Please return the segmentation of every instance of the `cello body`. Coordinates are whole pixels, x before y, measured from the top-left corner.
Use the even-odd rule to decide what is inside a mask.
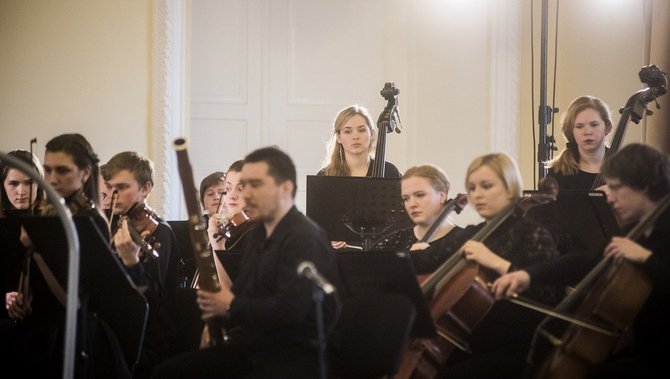
[[[613,335],[608,335],[572,325],[565,331],[560,343],[552,352],[541,368],[538,378],[577,378],[586,377],[590,368],[604,361],[616,348],[620,340],[634,320],[639,310],[643,306],[652,290],[652,286],[650,281],[638,266],[627,261],[616,262],[612,260],[603,261],[604,267],[600,276],[587,295],[576,316],[578,319],[587,320],[608,326],[613,330]]]

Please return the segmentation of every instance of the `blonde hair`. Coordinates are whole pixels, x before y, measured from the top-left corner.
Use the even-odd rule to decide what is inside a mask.
[[[351,175],[350,169],[346,163],[343,145],[337,141],[338,136],[346,122],[353,117],[357,115],[362,116],[365,120],[371,135],[371,142],[367,152],[371,155],[374,150],[376,139],[376,130],[371,117],[368,111],[365,107],[358,105],[352,105],[341,110],[337,115],[333,124],[333,134],[329,142],[325,159],[323,163],[323,169],[326,176],[347,176]]]
[[[503,153],[492,153],[475,158],[470,164],[467,170],[465,180],[465,187],[467,190],[470,175],[475,171],[483,166],[489,167],[503,182],[507,190],[509,190],[513,195],[515,199],[521,198],[523,185],[520,172],[517,163],[510,157]]]
[[[448,193],[450,186],[449,179],[442,169],[430,164],[423,164],[425,165],[413,166],[407,170],[402,177],[403,181],[412,177],[418,177],[427,179],[433,188],[438,192]]]
[[[562,132],[568,144],[566,148],[556,157],[550,161],[546,162],[546,166],[553,172],[565,175],[572,175],[576,174],[579,168],[579,153],[573,133],[575,124],[575,120],[578,114],[587,109],[592,109],[597,112],[605,124],[606,128],[606,135],[612,130],[612,122],[609,107],[601,100],[592,96],[581,96],[572,101],[562,119]]]

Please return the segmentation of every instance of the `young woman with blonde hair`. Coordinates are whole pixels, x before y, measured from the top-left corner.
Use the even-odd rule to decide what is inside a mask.
[[[341,110],[336,117],[333,126],[333,134],[330,141],[323,167],[316,175],[337,176],[370,176],[374,160],[372,156],[374,152],[377,132],[374,124],[367,109],[359,105],[352,105]],[[385,165],[385,177],[400,177],[400,173],[396,166],[386,160]]]
[[[602,164],[604,160],[606,149],[606,136],[612,131],[612,123],[609,107],[601,100],[592,96],[582,96],[572,101],[563,119],[562,131],[567,141],[566,148],[555,158],[547,163],[549,174],[557,180],[559,185],[559,190],[587,190],[591,189]]]

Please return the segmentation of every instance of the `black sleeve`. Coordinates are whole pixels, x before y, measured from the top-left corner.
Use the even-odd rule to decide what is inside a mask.
[[[641,267],[649,276],[656,289],[670,295],[670,211],[666,211],[659,219],[651,235],[646,240],[641,241],[641,245],[652,251],[652,255],[643,263]]]
[[[385,173],[384,177],[389,178],[398,178],[402,177],[402,176],[399,170],[393,163],[386,161],[385,164]]]
[[[300,326],[306,319],[310,317],[313,310],[312,295],[312,289],[310,283],[296,275],[296,268],[301,261],[312,261],[319,272],[330,272],[334,258],[330,251],[328,241],[317,238],[311,233],[293,233],[283,240],[278,251],[281,255],[276,268],[276,288],[273,295],[262,297],[236,296],[230,306],[230,320],[235,324],[243,326],[247,325],[265,330],[270,330],[290,326]]]

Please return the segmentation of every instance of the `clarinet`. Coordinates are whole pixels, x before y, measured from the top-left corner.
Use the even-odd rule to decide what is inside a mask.
[[[212,292],[219,292],[221,288],[215,265],[213,253],[208,247],[207,227],[201,214],[198,197],[194,182],[192,168],[187,151],[187,142],[185,138],[176,138],[173,143],[177,156],[178,168],[185,198],[185,202],[188,214],[188,225],[196,263],[199,274],[198,283],[199,288],[205,291]],[[217,325],[216,320],[210,319],[206,321],[209,337],[209,346],[218,346],[224,343],[225,339],[223,329]]]

